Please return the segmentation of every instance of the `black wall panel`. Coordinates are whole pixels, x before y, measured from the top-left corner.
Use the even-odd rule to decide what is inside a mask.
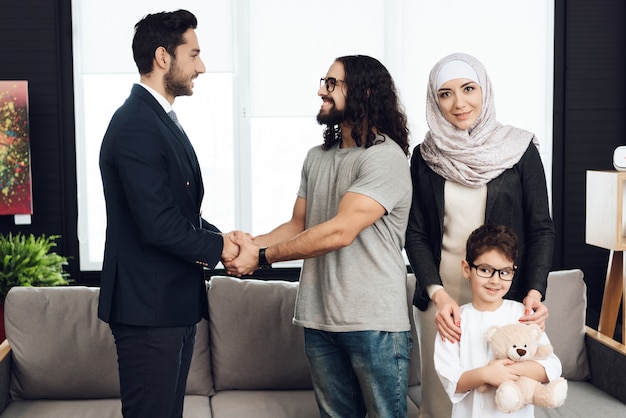
[[[12,2],[2,0],[0,7],[0,80],[28,80],[29,86],[31,160],[32,164],[33,213],[31,225],[15,225],[12,216],[0,216],[0,229],[1,233],[14,232],[61,235],[56,252],[70,257],[70,271],[73,279],[79,279],[76,231],[76,199],[73,120],[72,63],[71,56],[71,0],[23,0]]]
[[[606,274],[609,251],[585,244],[585,226],[586,170],[612,170],[612,154],[617,146],[626,144],[624,129],[626,91],[625,87],[626,25],[626,3],[622,0],[568,0],[557,2],[555,55],[559,61],[555,66],[555,92],[562,93],[560,97],[555,95],[555,141],[554,201],[556,210],[554,215],[559,235],[555,263],[559,268],[581,268],[585,273],[589,299],[588,323],[593,326],[597,324]]]

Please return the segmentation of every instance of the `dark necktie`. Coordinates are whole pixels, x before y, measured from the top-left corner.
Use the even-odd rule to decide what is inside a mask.
[[[172,109],[169,113],[168,111],[168,116],[172,119],[179,129],[184,133],[186,133],[185,132],[178,120],[176,115],[174,111]]]
[[[183,136],[185,139],[186,150],[191,161],[195,166],[197,171],[199,172],[199,166],[195,152],[192,145],[187,136],[184,130],[179,122],[175,113],[173,110],[168,112],[168,115],[174,122],[183,134]]]

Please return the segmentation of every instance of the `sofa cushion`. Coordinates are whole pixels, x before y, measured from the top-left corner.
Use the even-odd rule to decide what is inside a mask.
[[[213,377],[216,390],[235,389],[308,389],[312,388],[307,359],[304,352],[303,329],[292,324],[297,288],[297,283],[282,281],[243,280],[229,277],[215,276],[210,279],[209,300],[210,340]]]
[[[72,400],[51,400],[41,399],[39,400],[23,400],[9,403],[8,407],[2,412],[2,418],[54,418],[58,417],[67,418],[123,418],[120,399]]]
[[[116,354],[113,337],[108,325],[97,318],[98,289],[78,286],[72,287],[15,287],[10,290],[5,301],[5,322],[7,338],[12,349],[13,369],[11,380],[11,398],[16,399],[82,399],[119,397],[119,386]]]
[[[119,397],[119,379],[115,346],[109,326],[97,317],[99,289],[94,287],[70,286],[54,287],[13,287],[5,300],[5,315],[6,333],[12,350],[13,362],[13,373],[11,379],[11,395],[13,399],[82,399]],[[208,339],[208,322],[204,319],[198,327],[195,347],[187,383],[187,394],[208,396],[214,393],[210,371]]]
[[[535,418],[587,418],[591,417],[606,418],[614,418],[626,416],[626,405],[591,384],[587,382],[575,381],[569,381],[568,387],[567,399],[562,406],[555,408],[547,408],[535,407]]]
[[[261,391],[253,390],[245,391],[233,390],[231,391],[221,391],[211,398],[211,404],[214,418],[240,418],[244,417],[265,418],[319,418],[320,415],[313,390],[271,390]]]
[[[122,418],[121,405],[121,399],[110,399],[78,400],[24,400],[10,403],[6,409],[1,413],[2,418],[95,418]],[[185,396],[183,418],[212,418],[209,398],[205,396],[199,396],[190,395]]]
[[[209,342],[209,322],[204,319],[199,322],[197,329],[196,338],[192,360],[187,380],[186,395],[197,395],[210,396],[215,393],[211,372],[211,366]]]
[[[586,306],[587,306],[586,289],[582,271],[578,269],[549,272],[545,303],[549,310],[549,316],[546,322],[546,332],[553,346],[554,351],[561,361],[563,368],[562,374],[565,378],[573,380],[586,380],[589,376],[589,366],[584,342],[585,336]]]

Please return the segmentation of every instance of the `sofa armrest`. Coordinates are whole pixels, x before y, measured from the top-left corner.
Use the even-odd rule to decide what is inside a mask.
[[[0,414],[7,407],[10,401],[9,397],[9,393],[11,373],[11,363],[12,359],[10,346],[6,338],[0,345]]]
[[[586,330],[585,343],[589,361],[591,379],[591,383],[595,386],[624,403],[626,403],[626,345],[620,343],[610,338],[587,326]]]

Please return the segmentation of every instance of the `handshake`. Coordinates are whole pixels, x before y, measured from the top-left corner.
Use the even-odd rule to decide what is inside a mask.
[[[259,250],[262,246],[255,242],[255,237],[245,232],[236,230],[222,235],[224,243],[221,258],[222,263],[229,275],[233,275],[239,277],[253,273],[259,268]]]

